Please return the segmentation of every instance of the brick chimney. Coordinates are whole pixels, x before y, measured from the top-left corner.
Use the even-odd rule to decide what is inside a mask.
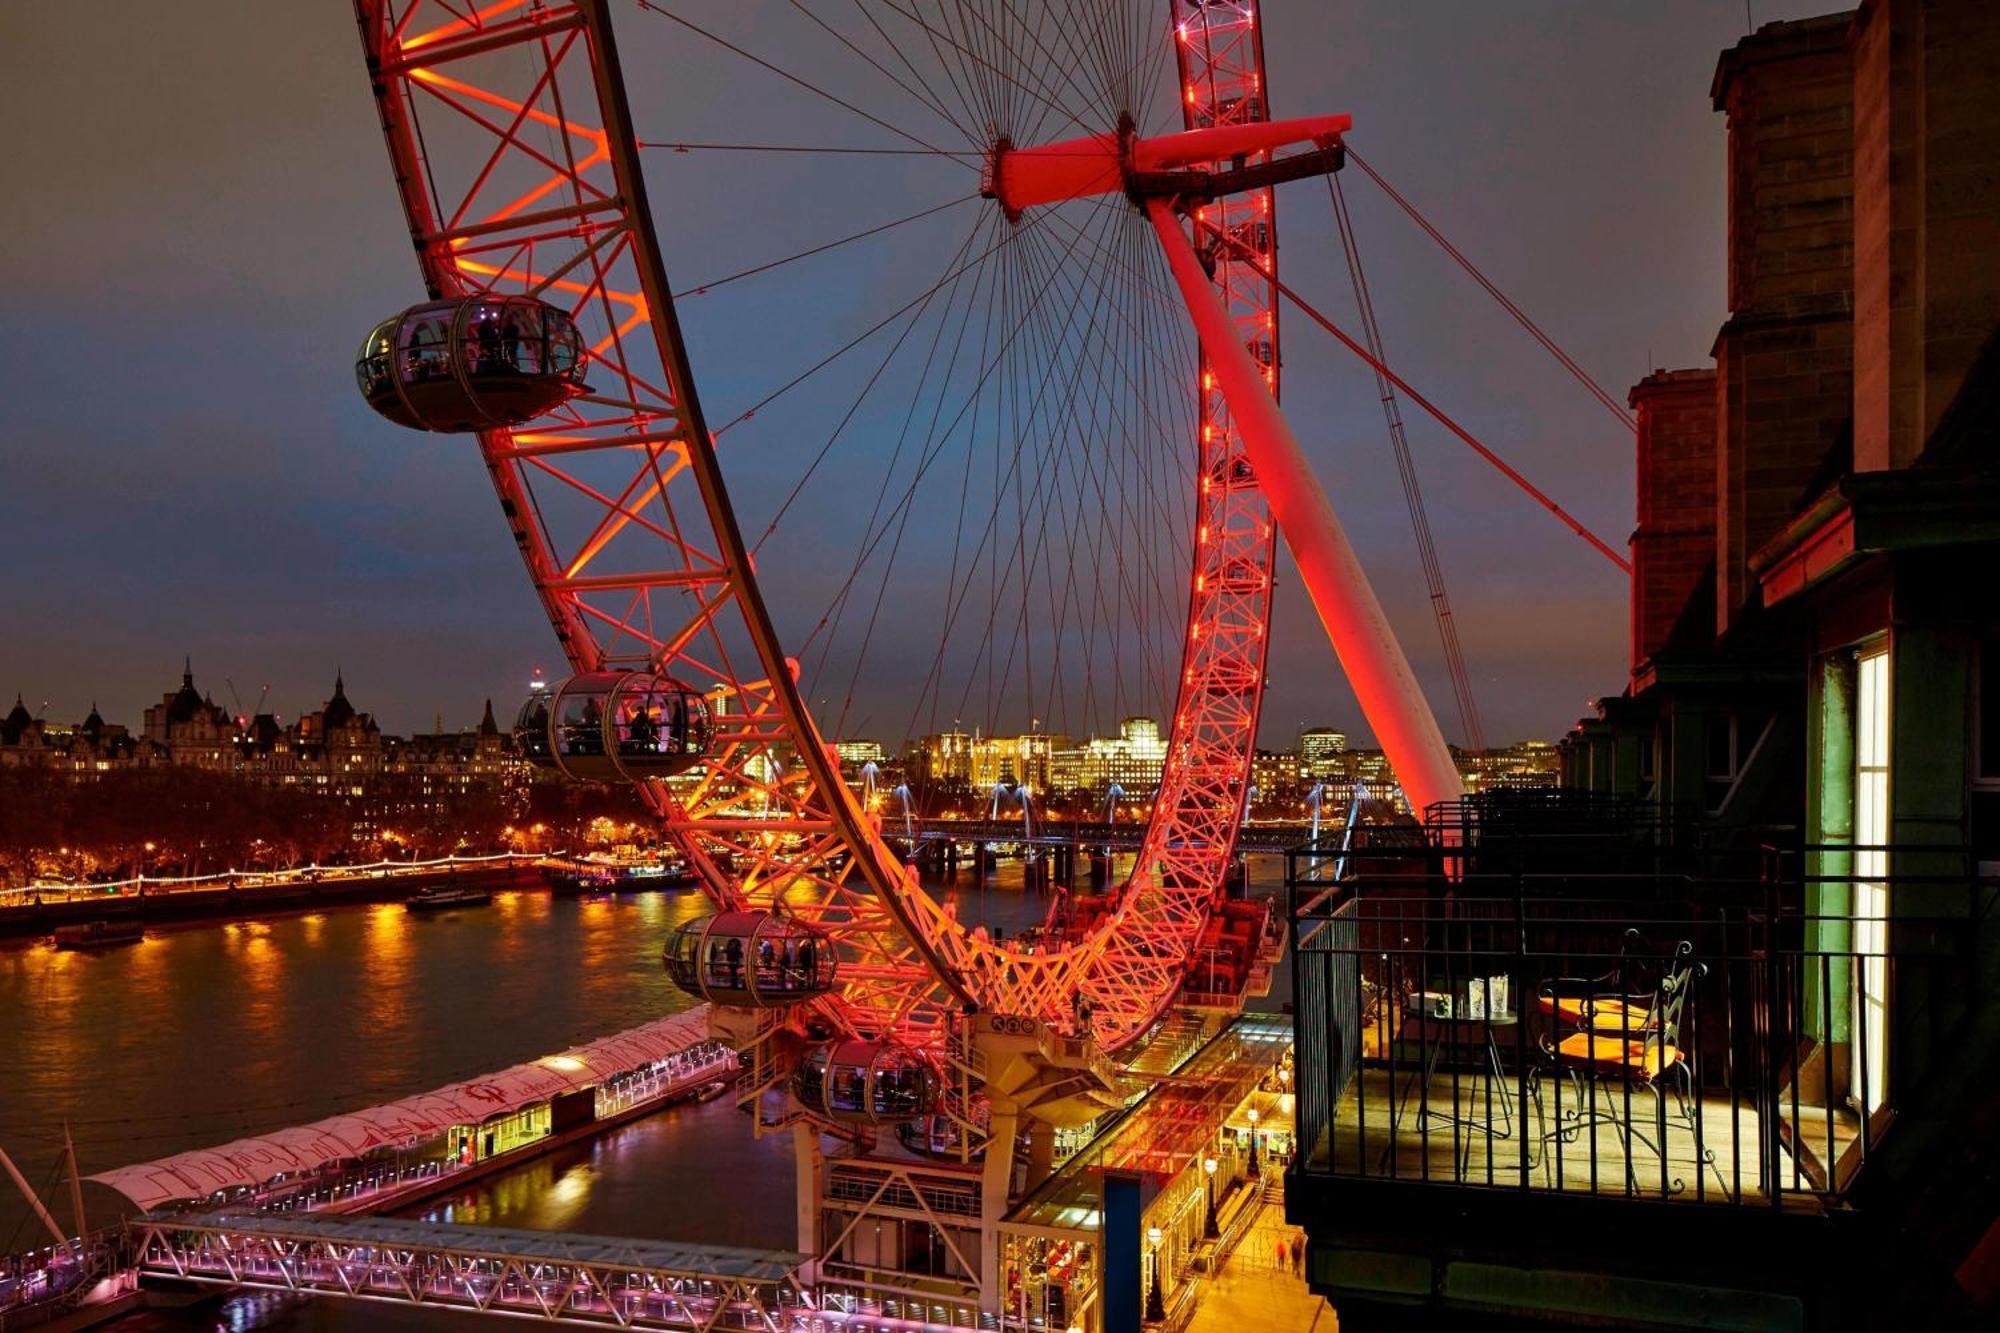
[[[1869,471],[1908,467],[1919,455],[1984,340],[2000,318],[2000,180],[1993,165],[2000,156],[2000,98],[1994,95],[1993,71],[2000,66],[2000,7],[1989,0],[1872,0],[1862,6],[1853,37],[1855,218],[1854,470]]]
[[[1632,536],[1631,663],[1634,675],[1664,647],[1715,560],[1717,379],[1714,369],[1656,370],[1633,387],[1627,400],[1637,413],[1636,528]]]
[[[1716,457],[1716,630],[1724,633],[1757,590],[1746,560],[1794,514],[1811,479],[1849,435],[1853,409],[1853,73],[1848,37],[1854,15],[1847,13],[1765,25],[1722,55],[1712,87],[1714,106],[1728,115],[1729,205],[1728,293],[1731,315],[1716,340],[1719,418]]]

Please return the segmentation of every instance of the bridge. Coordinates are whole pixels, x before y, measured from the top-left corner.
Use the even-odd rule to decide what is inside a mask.
[[[920,844],[993,844],[1020,847],[1136,851],[1144,841],[1146,826],[1140,823],[1069,823],[1036,827],[1030,834],[1018,818],[1010,820],[965,820],[923,819],[914,821],[916,841]],[[1244,823],[1236,841],[1238,852],[1280,853],[1312,841],[1316,833],[1310,823]],[[897,821],[885,820],[884,833],[891,842],[909,842],[908,831]],[[1338,828],[1337,820],[1321,824],[1319,836]]]
[[[135,1266],[142,1275],[192,1283],[544,1319],[556,1323],[664,1330],[823,1329],[832,1321],[815,1307],[797,1273],[808,1257],[799,1253],[367,1217],[220,1213],[199,1215],[147,1214],[131,1222]]]

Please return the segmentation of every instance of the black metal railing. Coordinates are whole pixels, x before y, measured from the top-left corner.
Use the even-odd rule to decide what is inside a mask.
[[[1976,1011],[1974,961],[1990,944],[1993,895],[1963,848],[1764,847],[1753,855],[1639,838],[1606,859],[1611,838],[1559,828],[1550,840],[1569,855],[1532,855],[1537,839],[1516,825],[1497,859],[1488,840],[1412,846],[1405,835],[1302,848],[1290,860],[1298,1063],[1298,1171],[1481,1187],[1780,1206],[1790,1197],[1836,1198],[1850,1190],[1893,1117],[1952,1056],[1954,1028]],[[1630,847],[1672,856],[1672,868],[1628,869]]]

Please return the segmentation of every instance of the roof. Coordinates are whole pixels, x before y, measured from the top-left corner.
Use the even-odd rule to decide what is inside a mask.
[[[203,706],[203,699],[193,685],[190,665],[184,672],[182,687],[167,700],[166,721],[173,724],[191,722]]]
[[[1168,1078],[1156,1078],[1142,1099],[1126,1110],[1099,1122],[1106,1127],[1007,1215],[1008,1225],[1062,1229],[1095,1226],[1101,1191],[1099,1178],[1105,1169],[1151,1170],[1168,1177],[1198,1156],[1239,1100],[1275,1065],[1294,1035],[1292,1018],[1274,1013],[1245,1013],[1237,1017]]]
[[[1994,462],[1994,440],[2000,436],[2000,324],[1985,339],[1917,461],[1918,467],[1942,467],[1960,464],[1991,469]]]
[[[32,723],[33,717],[25,707],[22,697],[17,693],[16,703],[4,720],[0,720],[0,738],[10,744],[18,743],[21,737]]]
[[[708,1006],[702,1006],[528,1063],[379,1106],[337,1115],[307,1124],[94,1174],[88,1178],[118,1192],[141,1209],[150,1209],[166,1202],[203,1199],[224,1191],[261,1185],[279,1176],[308,1171],[378,1149],[444,1133],[453,1125],[475,1123],[599,1083],[617,1074],[689,1049],[709,1037]]]
[[[784,1281],[811,1256],[802,1253],[644,1239],[606,1237],[502,1227],[457,1225],[411,1220],[318,1213],[244,1214],[227,1212],[188,1217],[177,1215],[161,1219],[177,1227],[275,1238],[341,1242],[390,1248],[449,1250],[481,1257],[534,1259],[558,1263],[604,1266],[682,1276],[732,1277],[756,1281]]]
[[[337,671],[334,693],[323,708],[323,726],[328,731],[351,724],[356,716],[356,711],[345,695],[343,675]]]

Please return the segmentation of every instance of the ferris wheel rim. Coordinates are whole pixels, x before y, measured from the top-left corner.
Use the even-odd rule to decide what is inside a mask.
[[[835,829],[884,908],[952,1003],[969,1007],[988,997],[968,981],[972,959],[1041,970],[1068,992],[1053,1003],[1072,999],[1092,984],[1087,963],[1072,963],[1066,977],[1046,960],[986,942],[973,951],[968,940],[924,915],[929,901],[841,779],[762,595],[713,447],[686,451],[721,555],[741,577],[735,604],[763,661],[763,683],[796,734],[798,759],[808,771]],[[675,399],[680,426],[698,440],[708,434],[646,195],[607,6],[603,0],[577,0],[574,9],[590,42],[609,155],[634,213],[631,246]],[[1167,0],[1169,41],[1175,39],[1184,87],[1183,116],[1191,127],[1197,112],[1184,20],[1198,19],[1205,25],[1224,7],[1248,23],[1254,56],[1250,76],[1257,89],[1264,85],[1258,0]],[[758,901],[732,868],[718,864],[709,845],[689,831],[686,814],[658,783],[643,789],[720,907],[742,909]],[[1148,861],[1171,851],[1172,823],[1164,801],[1154,801],[1133,875],[1114,894],[1116,905],[1083,946],[1066,952],[1100,960],[1134,908],[1135,884],[1154,872]],[[605,664],[589,625],[535,563],[554,564],[551,551],[530,551],[531,540],[517,532],[546,610],[576,670],[592,670]],[[489,469],[509,513],[528,507],[517,478],[511,482],[494,460],[511,444],[512,432],[481,433]],[[1103,1044],[1114,1049],[1135,1039],[1176,997],[1179,975],[1169,984],[1156,985],[1147,1013],[1121,1015],[1124,1026]],[[1235,789],[1243,792],[1263,690],[1262,649],[1258,649],[1255,678],[1241,685],[1249,707]],[[434,297],[467,291],[463,272],[419,245]],[[396,126],[383,98],[392,155],[401,167],[425,162],[425,153],[406,125]],[[421,172],[402,169],[399,180],[412,221],[435,214]],[[1168,747],[1169,761],[1181,744],[1191,677],[1186,667],[1189,637],[1184,637],[1181,680]],[[1220,851],[1208,858],[1227,863],[1243,813],[1240,798],[1224,808]],[[1163,970],[1174,973],[1208,918],[1203,910],[1181,929],[1182,960],[1161,959]],[[1198,561],[1189,575],[1189,627],[1196,627],[1201,575]],[[366,38],[370,14],[388,8],[381,0],[358,0]],[[1269,359],[1275,382],[1276,330],[1273,302]],[[1267,626],[1269,593],[1267,558],[1262,619]],[[1050,1017],[1051,1002],[1045,998],[1039,1016]]]

